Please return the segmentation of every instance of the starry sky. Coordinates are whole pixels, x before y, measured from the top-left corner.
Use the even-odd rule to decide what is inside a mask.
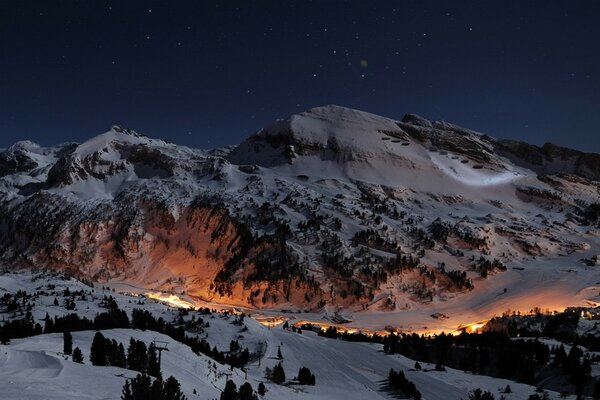
[[[82,141],[107,130],[112,124],[120,124],[151,136],[203,149],[237,143],[274,119],[329,103],[351,107],[398,119],[409,112],[454,123],[499,137],[522,139],[539,145],[547,141],[588,151],[600,151],[600,1],[513,0],[509,1],[122,1],[54,1],[2,0],[0,4],[0,149],[25,138],[47,145],[70,141]]]

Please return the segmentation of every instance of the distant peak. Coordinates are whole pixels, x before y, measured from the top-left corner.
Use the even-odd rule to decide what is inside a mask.
[[[429,120],[416,114],[409,113],[404,116],[401,121],[409,124],[424,127],[432,127],[433,123]]]
[[[350,108],[334,104],[328,104],[322,106],[314,107],[306,111],[307,112],[311,113],[312,112],[322,112],[326,111],[333,112],[339,111],[337,112],[346,111],[359,111]]]
[[[131,129],[123,127],[120,125],[114,125],[111,127],[111,131],[122,134],[129,135],[137,137],[144,137],[144,135],[139,134],[135,131]]]
[[[304,112],[300,113],[300,115],[319,115],[323,116],[332,115],[339,115],[363,117],[368,116],[380,118],[386,118],[381,116],[364,111],[334,104],[330,104],[326,105],[312,108]]]
[[[28,150],[33,148],[34,149],[40,148],[40,145],[32,141],[28,140],[24,140],[15,143],[11,146],[10,146],[8,150],[10,151],[19,150]]]

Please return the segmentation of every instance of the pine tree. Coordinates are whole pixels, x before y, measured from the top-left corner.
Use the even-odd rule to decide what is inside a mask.
[[[167,400],[162,398],[162,391],[163,387],[161,379],[156,379],[151,383],[150,388],[150,396],[147,400]]]
[[[480,389],[478,388],[473,391],[469,393],[469,400],[494,400],[494,396],[491,392],[487,391],[484,392]]]
[[[155,347],[154,344],[150,344],[149,348],[148,349],[148,374],[155,377],[160,377],[161,375],[160,367],[158,363],[158,360]]]
[[[137,364],[136,349],[136,340],[132,337],[131,336],[127,352],[127,368],[133,370],[139,370],[135,367],[137,367],[138,363]]]
[[[161,399],[168,400],[186,400],[186,398],[182,392],[180,386],[179,382],[171,375],[164,383],[162,389],[162,395]],[[156,379],[159,380],[161,379]]]
[[[77,363],[83,363],[83,356],[81,350],[78,348],[80,347],[75,347],[72,354],[72,360]]]
[[[256,400],[257,398],[252,387],[250,383],[246,382],[240,386],[238,397],[239,400]]]
[[[160,379],[156,379],[152,381],[151,377],[145,374],[138,374],[135,378],[130,381],[128,380],[123,387],[121,399],[124,400],[186,400],[185,396],[181,390],[179,382],[174,377],[170,377],[164,382]]]
[[[315,377],[307,367],[301,367],[298,374],[297,378],[300,384],[303,385],[315,385]]]
[[[107,365],[107,351],[105,343],[105,338],[101,332],[96,332],[95,336],[94,336],[90,351],[90,360],[93,365],[102,366]]]
[[[115,362],[115,366],[123,368],[126,368],[127,364],[124,347],[122,343],[119,343],[118,345]]]
[[[44,319],[44,333],[50,333],[54,331],[54,325],[53,321],[48,314],[47,312],[46,315]]]
[[[235,383],[231,380],[227,380],[225,387],[222,393],[221,392],[220,400],[238,400],[238,396],[237,387]]]
[[[282,360],[283,360],[283,358],[280,346],[278,346],[277,359]]]
[[[139,374],[134,378],[125,382],[123,389],[121,399],[124,400],[131,400],[152,399],[151,394],[151,386],[152,382],[150,377],[144,374]]]
[[[128,379],[126,381],[122,389],[122,393],[121,398],[123,400],[135,400],[135,399],[132,392],[131,385]]]
[[[142,372],[147,371],[148,365],[148,353],[147,348],[144,342],[136,340],[131,337],[129,346],[127,352],[127,364],[129,369],[136,370]]]
[[[263,382],[260,382],[258,386],[257,391],[260,396],[264,396],[266,393],[266,388]]]
[[[278,363],[278,364],[274,366],[272,370],[267,370],[267,372],[268,378],[272,380],[273,382],[281,384],[281,383],[285,382],[286,379],[285,374],[283,367],[281,363]]]
[[[71,355],[72,353],[72,336],[70,332],[66,330],[63,334],[63,353],[67,355]]]

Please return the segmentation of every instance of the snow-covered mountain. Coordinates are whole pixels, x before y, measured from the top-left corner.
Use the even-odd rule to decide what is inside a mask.
[[[454,326],[479,312],[496,313],[506,308],[544,306],[559,308],[595,298],[591,288],[599,277],[590,266],[596,262],[598,239],[600,156],[549,145],[538,147],[520,142],[501,140],[444,122],[429,120],[410,114],[396,120],[337,106],[324,106],[274,122],[232,149],[198,150],[147,137],[117,126],[83,143],[44,148],[30,142],[20,142],[0,153],[0,255],[6,267],[45,267],[64,270],[101,281],[117,282],[155,290],[181,292],[207,301],[252,307],[301,310],[312,313],[342,311],[369,326],[402,325],[421,329],[444,320],[422,322],[422,315],[450,315]]]

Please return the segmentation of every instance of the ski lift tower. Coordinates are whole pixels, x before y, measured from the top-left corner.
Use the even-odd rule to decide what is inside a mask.
[[[152,344],[159,354],[158,357],[158,361],[159,371],[161,368],[161,359],[162,351],[169,351],[168,346],[168,342],[164,341],[160,341],[154,340],[153,339]]]

